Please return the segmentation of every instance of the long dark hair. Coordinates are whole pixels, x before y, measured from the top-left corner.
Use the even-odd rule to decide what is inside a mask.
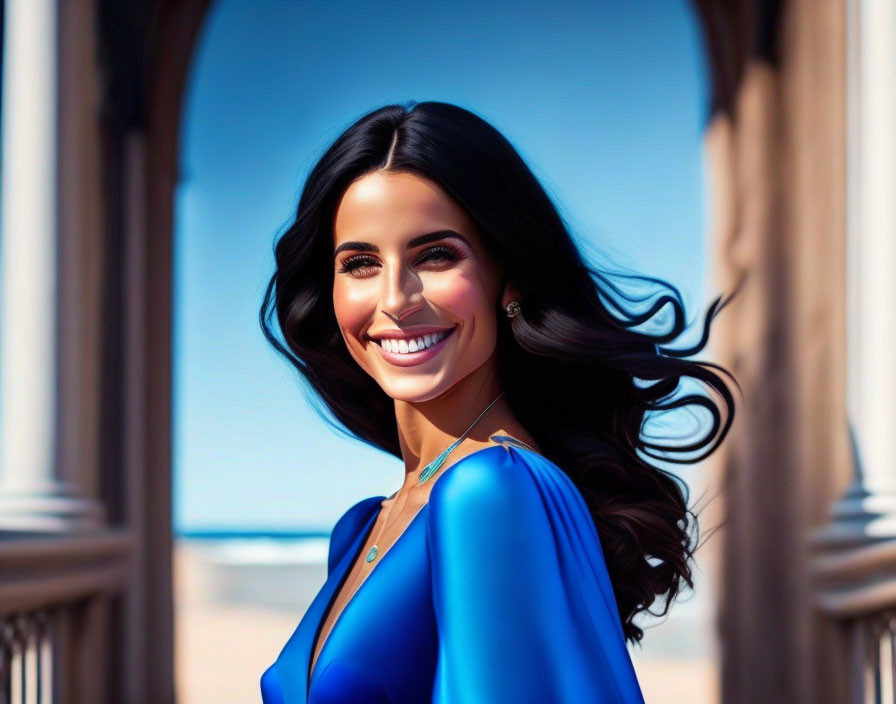
[[[309,398],[335,429],[401,457],[393,401],[352,358],[338,329],[333,306],[332,225],[337,204],[351,182],[370,171],[410,172],[435,182],[460,204],[479,228],[485,250],[519,289],[522,312],[512,319],[499,315],[498,373],[511,409],[548,458],[570,475],[588,505],[602,545],[626,639],[638,643],[644,635],[632,617],[649,608],[658,595],[666,595],[665,615],[683,580],[693,589],[690,564],[694,551],[687,488],[675,475],[653,465],[638,453],[667,462],[694,463],[711,454],[724,439],[734,417],[734,401],[728,386],[713,369],[732,375],[714,363],[685,360],[705,347],[711,320],[729,301],[714,300],[707,313],[699,346],[670,350],[660,345],[677,339],[686,327],[684,306],[677,288],[653,277],[632,276],[665,289],[645,311],[633,312],[625,303],[644,302],[612,283],[609,276],[584,262],[553,202],[508,140],[486,121],[469,111],[446,102],[411,102],[407,105],[387,105],[362,116],[336,139],[311,170],[301,195],[295,218],[275,244],[276,270],[268,284],[259,316],[262,328],[269,342],[294,365],[310,386]],[[708,410],[712,427],[695,442],[677,445],[649,442],[642,428],[648,415],[690,405]],[[717,391],[727,408],[724,423],[716,403],[702,394],[675,396],[683,377],[700,381]],[[633,329],[652,320],[666,305],[672,309],[672,323],[665,332],[640,332]],[[273,330],[274,313],[284,340],[280,341]],[[707,448],[702,454],[678,457]]]

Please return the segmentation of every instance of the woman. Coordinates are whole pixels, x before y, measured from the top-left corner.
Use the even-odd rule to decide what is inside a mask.
[[[385,106],[362,117],[338,138],[312,170],[300,200],[296,219],[276,244],[276,266],[260,316],[268,340],[293,363],[337,421],[333,426],[403,459],[404,483],[391,497],[375,496],[354,504],[336,523],[330,540],[327,581],[261,683],[264,704],[408,703],[643,702],[625,641],[639,642],[643,634],[632,618],[665,593],[668,607],[683,579],[691,586],[687,500],[674,477],[647,463],[636,450],[694,451],[718,439],[703,458],[721,442],[733,418],[733,396],[710,364],[682,360],[705,346],[708,319],[700,348],[672,351],[657,346],[681,334],[684,314],[678,293],[660,298],[646,315],[629,314],[610,293],[623,294],[582,260],[552,202],[508,141],[482,119],[450,103],[427,102]],[[705,437],[686,447],[664,448],[640,437],[645,414],[689,403],[709,408],[714,423]],[[729,412],[723,425],[715,404],[701,395],[671,400],[682,376],[704,381],[720,393]],[[632,330],[670,303],[676,318],[671,332],[650,335]],[[273,334],[273,314],[284,338]]]

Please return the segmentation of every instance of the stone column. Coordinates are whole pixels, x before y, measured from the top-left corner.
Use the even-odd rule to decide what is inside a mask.
[[[847,175],[847,413],[853,452],[854,479],[842,497],[832,508],[830,524],[814,535],[817,544],[845,546],[896,538],[896,364],[893,357],[896,344],[896,133],[896,5],[889,0],[848,0],[847,5]]]
[[[60,347],[58,343],[57,198],[58,149],[57,0],[6,0],[3,45],[3,139],[2,248],[2,314],[0,324],[0,529],[64,531],[98,524],[98,503],[80,496],[80,488],[61,479],[58,470],[58,374]]]

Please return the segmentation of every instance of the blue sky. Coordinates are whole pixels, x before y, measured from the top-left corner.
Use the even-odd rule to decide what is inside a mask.
[[[187,80],[181,131],[181,176],[175,203],[174,422],[174,520],[176,529],[327,529],[351,503],[374,494],[390,495],[400,484],[404,466],[392,456],[337,435],[311,410],[295,372],[267,346],[256,320],[264,289],[273,268],[272,244],[292,218],[306,173],[330,142],[361,114],[389,102],[436,100],[458,103],[490,121],[510,139],[550,193],[592,262],[667,279],[681,290],[690,321],[701,321],[706,304],[719,293],[705,286],[706,213],[702,134],[708,93],[699,27],[687,2],[566,2],[558,7],[545,2],[358,3],[338,2],[311,4],[269,0],[217,0],[206,19]],[[689,482],[697,468],[675,468]]]

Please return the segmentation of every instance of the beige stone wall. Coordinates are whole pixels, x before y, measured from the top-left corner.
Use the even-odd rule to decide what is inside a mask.
[[[729,293],[743,285],[733,303],[722,313],[712,345],[712,357],[733,372],[744,389],[732,433],[720,452],[707,463],[708,479],[725,498],[713,507],[713,523],[724,522],[724,552],[721,560],[719,629],[723,647],[723,700],[727,702],[782,702],[814,704],[839,701],[844,665],[836,649],[831,624],[814,613],[810,603],[808,531],[826,521],[828,508],[848,483],[851,473],[845,407],[845,20],[842,0],[796,0],[783,7],[776,29],[777,41],[763,54],[746,55],[740,71],[731,73],[731,99],[707,126],[705,144],[712,189],[711,255],[714,291]],[[756,6],[726,29],[756,43]]]

